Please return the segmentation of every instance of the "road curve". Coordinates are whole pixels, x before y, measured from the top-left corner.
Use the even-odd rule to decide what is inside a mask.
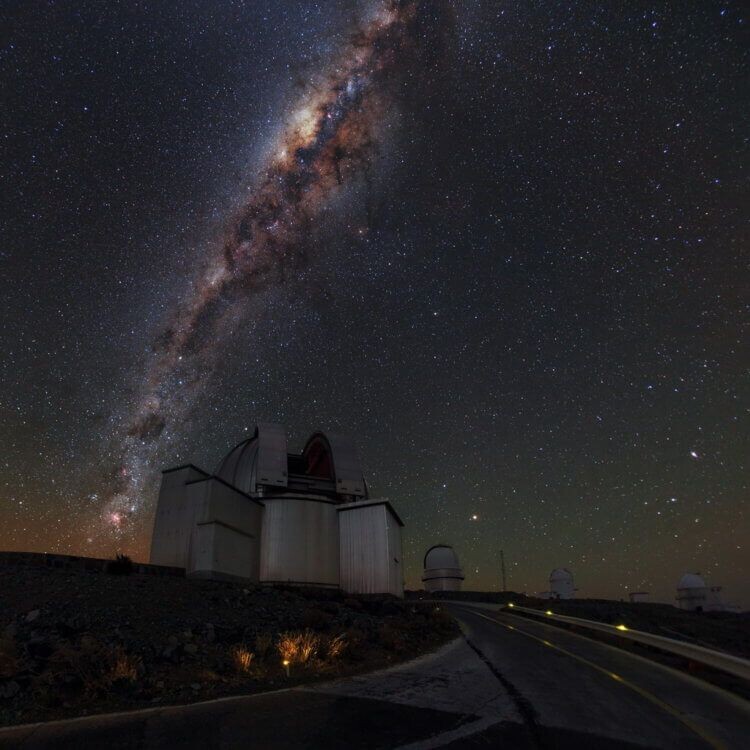
[[[709,748],[732,750],[750,747],[750,704],[742,699],[694,678],[630,653],[547,624],[512,615],[474,608],[468,605],[446,604],[461,624],[467,639],[515,700],[535,747],[555,747],[549,730],[582,731],[592,738],[599,737],[602,748],[617,742],[652,748]]]

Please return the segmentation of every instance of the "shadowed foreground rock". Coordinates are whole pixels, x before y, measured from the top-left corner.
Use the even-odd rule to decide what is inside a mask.
[[[434,648],[457,633],[451,617],[433,605],[416,606],[391,597],[350,597],[335,591],[260,588],[240,584],[190,580],[173,576],[109,575],[101,571],[53,569],[29,565],[0,565],[0,724],[6,725],[133,708],[191,702],[228,695],[259,692],[385,666]]]

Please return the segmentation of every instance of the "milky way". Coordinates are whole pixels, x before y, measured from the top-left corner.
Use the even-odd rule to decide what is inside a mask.
[[[213,368],[216,355],[228,323],[253,295],[283,281],[286,273],[308,261],[311,250],[306,238],[320,213],[343,183],[362,177],[366,180],[378,148],[378,126],[387,115],[401,77],[416,65],[424,43],[424,16],[427,4],[418,0],[388,1],[365,26],[356,31],[328,71],[316,76],[282,132],[248,198],[227,225],[223,241],[207,249],[204,265],[154,344],[134,410],[119,427],[122,456],[109,475],[115,488],[103,506],[103,526],[119,535],[127,530],[129,519],[144,506],[144,488],[159,468],[153,465],[162,439],[183,420],[200,396]]]
[[[377,0],[299,0],[115,2],[3,3],[0,229],[0,447],[0,549],[109,556],[119,550],[145,561],[161,469],[192,461],[209,471],[256,420],[284,423],[292,445],[315,428],[350,434],[357,444],[372,493],[392,499],[405,523],[404,569],[408,587],[421,586],[423,552],[438,541],[455,546],[472,590],[498,587],[501,549],[514,590],[543,591],[552,568],[570,568],[582,596],[625,598],[630,591],[651,591],[656,601],[674,602],[674,585],[686,571],[699,571],[731,600],[750,608],[747,569],[750,426],[747,331],[748,265],[746,137],[747,2],[657,4],[643,0],[519,3],[483,0],[385,4]]]

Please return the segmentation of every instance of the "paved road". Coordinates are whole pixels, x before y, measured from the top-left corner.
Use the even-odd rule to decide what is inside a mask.
[[[461,621],[466,636],[516,701],[529,732],[536,735],[537,747],[555,747],[549,729],[586,732],[603,740],[597,747],[610,747],[609,741],[620,741],[653,748],[750,748],[750,703],[696,679],[629,653],[547,624],[515,616],[455,605],[447,605]]]
[[[149,750],[153,748],[347,748],[398,748],[405,750],[483,748],[581,750],[648,748],[713,748],[750,748],[750,704],[710,686],[641,658],[542,623],[462,605],[447,605],[460,620],[465,636],[436,653],[383,672],[310,687],[192,705],[0,730],[0,747],[29,750],[66,749]]]

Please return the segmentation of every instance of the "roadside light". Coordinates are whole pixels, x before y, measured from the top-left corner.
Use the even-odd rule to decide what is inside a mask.
[[[284,659],[282,663],[285,669],[287,677],[291,676],[290,675],[290,662],[288,659]]]
[[[509,602],[507,606],[511,608],[515,607],[513,602]]]
[[[554,614],[553,613],[551,610],[547,610],[545,614],[550,616]]]
[[[629,629],[624,624],[620,624],[616,626],[616,629],[622,631],[626,631]]]

